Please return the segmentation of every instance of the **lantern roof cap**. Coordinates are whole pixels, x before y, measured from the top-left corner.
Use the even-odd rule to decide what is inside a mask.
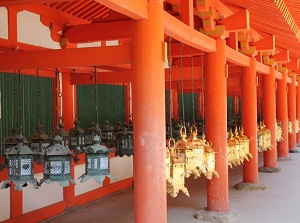
[[[31,155],[35,154],[31,149],[30,147],[26,145],[21,142],[17,145],[11,148],[6,154],[9,155]]]
[[[105,153],[109,152],[108,148],[105,146],[98,144],[93,144],[95,145],[88,146],[86,152],[89,153]]]
[[[54,141],[55,144],[47,148],[46,147],[45,154],[48,156],[55,156],[70,155],[72,154],[70,150],[66,147],[65,147],[58,143],[58,141]],[[58,137],[62,138],[60,136],[56,136],[53,138]]]

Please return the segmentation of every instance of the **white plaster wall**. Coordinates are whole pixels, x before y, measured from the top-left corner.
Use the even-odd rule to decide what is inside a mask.
[[[77,178],[81,176],[81,175],[85,173],[85,164],[80,164],[82,165],[76,165],[75,168],[75,175],[74,173],[76,185],[75,186],[75,196],[77,196],[84,193],[94,190],[103,186],[102,182],[101,184],[98,183],[93,179],[92,178],[87,181],[83,182],[85,183],[80,183],[80,180],[82,180]]]
[[[62,187],[57,183],[43,183],[41,187],[38,188],[40,189],[34,189],[30,183],[26,188],[23,188],[23,209],[24,213],[30,212],[32,211],[58,202],[63,201],[63,187]],[[38,173],[40,174],[35,174],[35,177],[38,181],[43,178],[43,173]]]
[[[10,188],[6,188],[8,189],[0,189],[0,222],[10,218]],[[2,181],[0,186],[2,186],[2,182],[3,183]]]
[[[119,180],[111,180],[111,183],[120,181],[128,178],[133,177],[133,156],[127,157],[128,156],[118,157],[118,156],[111,159],[110,160],[110,173],[118,179]]]
[[[60,49],[60,45],[58,42],[54,42],[51,37],[51,34],[49,28],[43,25],[40,20],[40,16],[36,14],[25,11],[24,11],[17,13],[17,31],[18,35],[17,37],[19,42],[21,42],[37,46],[56,49]]]
[[[0,38],[7,39],[8,39],[8,16],[7,9],[4,7],[0,7]]]

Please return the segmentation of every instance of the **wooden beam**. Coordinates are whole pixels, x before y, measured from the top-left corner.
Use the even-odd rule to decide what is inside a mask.
[[[218,21],[218,24],[225,25],[225,30],[228,31],[232,32],[239,31],[243,31],[250,30],[250,22],[249,11],[246,9],[244,9],[240,11],[223,19]]]
[[[66,0],[0,0],[0,7],[5,6],[3,7],[9,6],[26,5],[35,4],[39,4],[55,2],[62,2]],[[70,1],[80,1],[78,0],[67,0]]]
[[[269,74],[270,72],[270,66],[265,65],[257,61],[256,62],[256,71],[259,73],[265,74]]]
[[[13,41],[1,38],[0,39],[0,52],[2,48],[5,51],[20,51],[37,50],[43,50],[48,49],[43,47],[37,46],[36,46],[24,43]]]
[[[193,29],[180,21],[168,13],[164,11],[164,26],[165,34],[183,43],[193,47],[200,50],[207,52],[215,52],[216,50],[216,44],[215,40]]]
[[[298,70],[299,68],[299,59],[294,59],[296,60],[293,60],[290,62],[286,64],[287,69]]]
[[[131,64],[131,45],[123,45],[121,46],[98,47],[84,48],[67,49],[53,50],[47,50],[24,52],[8,52],[0,54],[0,70],[26,69],[47,68],[53,68],[57,67],[59,68],[77,66],[91,66],[106,65],[127,64]]]
[[[171,71],[171,80],[173,81],[190,80],[195,79],[193,80],[198,80],[202,79],[202,70],[200,66],[194,66],[193,69],[194,75],[192,75],[192,72],[191,67],[183,67],[182,69],[180,68],[172,68]],[[168,81],[170,80],[169,70],[167,69],[165,69],[165,80]],[[182,73],[182,78],[181,76]]]
[[[115,22],[95,23],[79,25],[75,26],[67,27],[64,31],[62,36],[68,38],[68,41],[74,43],[79,43],[92,42],[106,40],[116,40],[128,38],[132,38],[132,21],[119,21]]]
[[[136,20],[145,19],[148,17],[148,1],[146,0],[140,0],[136,1],[128,0],[94,0],[97,2],[111,9],[129,17]]]
[[[276,63],[277,62],[288,62],[289,60],[289,50],[283,50],[281,51],[273,56],[273,57]]]
[[[203,51],[193,48],[188,45],[182,44],[181,46],[181,43],[171,43],[171,57],[191,57],[191,55],[196,56],[203,55],[204,53]]]
[[[271,51],[275,50],[275,37],[276,36],[272,35],[270,36],[269,36],[265,38],[255,42],[253,44],[256,48],[257,51]]]
[[[250,58],[248,56],[244,55],[233,49],[228,46],[226,46],[226,59],[227,61],[243,67],[249,67],[250,65]]]

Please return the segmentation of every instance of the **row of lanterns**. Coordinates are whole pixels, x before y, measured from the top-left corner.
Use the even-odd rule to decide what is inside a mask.
[[[169,139],[168,145],[166,148],[166,167],[167,189],[167,193],[173,197],[177,196],[180,190],[188,196],[189,196],[188,190],[185,186],[185,179],[193,175],[195,179],[199,177],[203,174],[207,179],[211,179],[213,175],[219,176],[215,169],[215,153],[210,144],[205,140],[204,133],[201,139],[197,137],[197,129],[195,125],[191,125],[191,134],[187,139],[187,135],[186,128],[182,125],[180,133],[180,138],[177,142],[173,137]]]
[[[252,154],[250,153],[249,144],[250,140],[249,139],[246,135],[244,135],[243,127],[239,128],[239,132],[237,126],[234,131],[234,132],[230,129],[228,137],[228,142],[227,146],[228,150],[228,164],[232,169],[232,165],[238,166],[237,165],[243,164],[245,159],[248,161],[250,156],[250,158],[252,158]]]
[[[9,178],[2,184],[2,189],[10,187],[10,182],[14,182],[16,190],[22,190],[23,186],[27,186],[27,182],[31,183],[36,190],[43,182],[47,183],[56,182],[65,187],[71,183],[75,184],[75,182],[71,177],[71,165],[72,153],[70,149],[73,149],[76,153],[81,152],[86,152],[86,172],[80,178],[82,183],[91,178],[100,183],[107,177],[117,179],[109,173],[109,152],[117,152],[121,156],[125,155],[129,156],[133,154],[133,132],[122,128],[117,132],[111,128],[105,128],[103,135],[98,127],[92,123],[90,128],[84,130],[79,127],[79,123],[77,119],[74,123],[75,127],[71,129],[69,133],[63,129],[62,122],[57,128],[53,130],[51,139],[44,131],[39,123],[36,127],[36,131],[32,135],[30,142],[25,139],[21,134],[22,129],[13,128],[13,134],[7,138],[3,143],[5,150]],[[44,163],[43,178],[38,182],[33,176],[33,163],[34,159],[39,165]],[[117,151],[110,149],[113,145],[108,143],[116,141]],[[103,137],[104,145],[100,145],[101,139],[100,135]],[[105,145],[111,146],[108,149]],[[115,140],[112,138],[115,134]],[[108,121],[104,124],[108,125]]]

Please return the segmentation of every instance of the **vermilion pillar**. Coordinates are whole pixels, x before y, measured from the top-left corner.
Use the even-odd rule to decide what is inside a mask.
[[[271,144],[273,145],[273,149],[272,150],[268,150],[264,152],[264,165],[265,167],[276,168],[277,166],[277,159],[276,138],[276,116],[275,83],[275,69],[274,67],[270,67],[270,73],[265,75],[263,75],[263,115],[264,123],[266,126],[266,128],[270,130],[271,134]]]
[[[132,89],[132,93],[134,120],[134,210],[135,216],[134,218],[136,223],[151,223],[155,222],[163,223],[167,223],[166,184],[166,179],[165,170],[166,166],[165,157],[166,152],[165,147],[166,138],[165,137],[165,95],[164,60],[163,55],[164,49],[163,45],[164,39],[164,31],[163,1],[149,1],[148,6],[148,19],[135,21],[133,27],[132,56],[132,70],[133,74]]]
[[[68,132],[73,126],[75,113],[74,102],[73,87],[71,84],[71,74],[67,73],[63,73],[65,74],[62,74],[62,111],[64,127]],[[69,207],[74,206],[75,202],[75,189],[74,185],[70,183],[69,187],[64,187],[63,190],[64,201],[66,202],[68,208]],[[74,178],[74,163],[72,160],[71,165],[71,177]]]
[[[288,86],[288,118],[289,120],[292,124],[293,133],[292,133],[288,135],[289,143],[289,149],[290,151],[293,150],[295,151],[297,146],[296,143],[295,123],[296,119],[296,92],[295,81],[295,77],[292,78],[292,83],[289,83]]]
[[[214,177],[210,180],[207,181],[207,211],[227,212],[229,211],[228,188],[228,168],[227,145],[227,107],[225,66],[226,62],[225,51],[225,40],[217,39],[216,42],[216,53],[208,53],[206,57],[206,68],[204,76],[205,78],[205,108],[206,136],[207,140],[212,142],[212,146],[215,150],[216,154],[216,170],[221,178]]]
[[[286,75],[284,72],[282,75],[282,79],[277,80],[276,104],[277,119],[282,123],[283,139],[281,142],[278,142],[277,147],[278,153],[278,157],[289,157],[288,136],[288,113],[287,108],[288,110],[287,103],[287,86]]]
[[[298,81],[298,86],[296,88],[297,93],[296,96],[296,119],[299,120],[300,120],[300,84]],[[300,143],[300,133],[297,133],[296,136],[296,141],[299,145]]]
[[[172,89],[172,93],[173,105],[173,118],[176,120],[178,120],[179,116],[179,112],[178,101],[178,90],[176,89]]]
[[[258,161],[257,138],[257,100],[256,85],[257,81],[256,76],[256,58],[250,58],[250,67],[242,67],[242,76],[241,81],[242,86],[241,90],[242,104],[242,124],[244,128],[245,135],[250,138],[250,152],[254,158],[250,158],[249,161],[245,161],[243,167],[243,182],[246,183],[258,184]]]
[[[10,184],[10,218],[14,218],[19,216],[23,214],[23,192],[21,191],[17,191],[14,189],[15,185],[12,181]]]

